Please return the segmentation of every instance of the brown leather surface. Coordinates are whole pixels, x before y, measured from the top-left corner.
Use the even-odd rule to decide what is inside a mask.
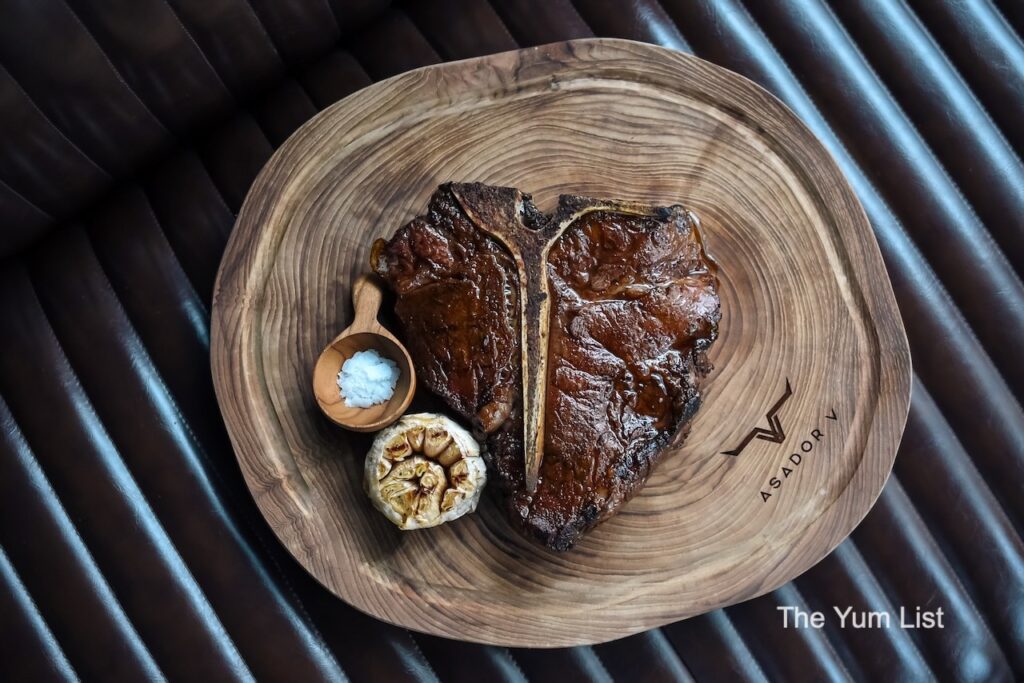
[[[1024,679],[1024,368],[1020,347],[1024,334],[1024,40],[1024,5],[1015,0],[961,2],[838,0],[404,0],[3,0],[0,4],[0,255],[0,680],[253,680],[454,681],[921,680],[1004,681]],[[243,484],[216,406],[208,371],[209,307],[215,269],[245,192],[275,147],[312,114],[372,81],[425,64],[590,35],[628,37],[686,50],[748,76],[775,93],[799,114],[834,154],[860,197],[879,239],[911,341],[916,378],[909,423],[893,477],[865,522],[827,559],[797,580],[760,599],[609,644],[563,650],[516,650],[470,645],[406,632],[368,618],[328,595],[291,560],[269,532]],[[823,630],[783,629],[777,607],[944,608],[944,630],[840,630],[833,618]]]

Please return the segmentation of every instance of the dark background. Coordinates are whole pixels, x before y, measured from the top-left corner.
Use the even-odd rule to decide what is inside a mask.
[[[0,526],[0,680],[175,680],[532,681],[681,680],[1021,680],[1024,676],[1024,361],[1024,163],[1024,2],[923,0],[716,0],[409,0],[0,0]],[[913,404],[894,474],[868,519],[830,557],[791,584],[754,601],[612,643],[566,650],[524,651],[463,644],[406,632],[359,614],[318,587],[276,543],[244,487],[214,399],[208,367],[210,297],[219,258],[246,190],[275,147],[316,111],[375,80],[430,63],[592,35],[634,38],[690,52],[751,77],[785,101],[823,140],[850,179],[875,229],[907,327],[915,368]],[[945,629],[842,631],[782,629],[780,604],[816,609],[944,609]]]

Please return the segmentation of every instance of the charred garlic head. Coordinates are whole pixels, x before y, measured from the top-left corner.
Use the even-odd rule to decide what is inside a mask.
[[[443,415],[423,413],[404,416],[395,424],[379,433],[366,459],[364,486],[374,506],[399,528],[405,530],[419,529],[440,525],[475,510],[486,479],[486,469],[477,443],[467,431]]]

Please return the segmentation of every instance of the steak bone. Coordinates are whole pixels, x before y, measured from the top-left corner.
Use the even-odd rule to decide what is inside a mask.
[[[643,216],[657,215],[664,219],[670,210],[632,202],[605,201],[573,196],[562,196],[557,212],[549,218],[538,212],[529,201],[529,196],[514,188],[490,186],[477,183],[451,183],[449,187],[464,211],[477,227],[494,238],[508,250],[517,268],[519,284],[522,389],[522,404],[524,431],[525,487],[530,494],[536,490],[543,455],[545,434],[544,427],[548,358],[548,343],[551,317],[550,304],[551,298],[547,268],[550,249],[566,229],[587,213],[604,211]]]

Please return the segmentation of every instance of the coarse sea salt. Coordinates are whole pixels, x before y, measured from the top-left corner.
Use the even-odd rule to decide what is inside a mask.
[[[377,351],[371,349],[357,352],[344,363],[337,379],[338,386],[347,406],[363,408],[382,403],[390,399],[394,393],[399,375],[398,365],[393,361],[380,355]]]

